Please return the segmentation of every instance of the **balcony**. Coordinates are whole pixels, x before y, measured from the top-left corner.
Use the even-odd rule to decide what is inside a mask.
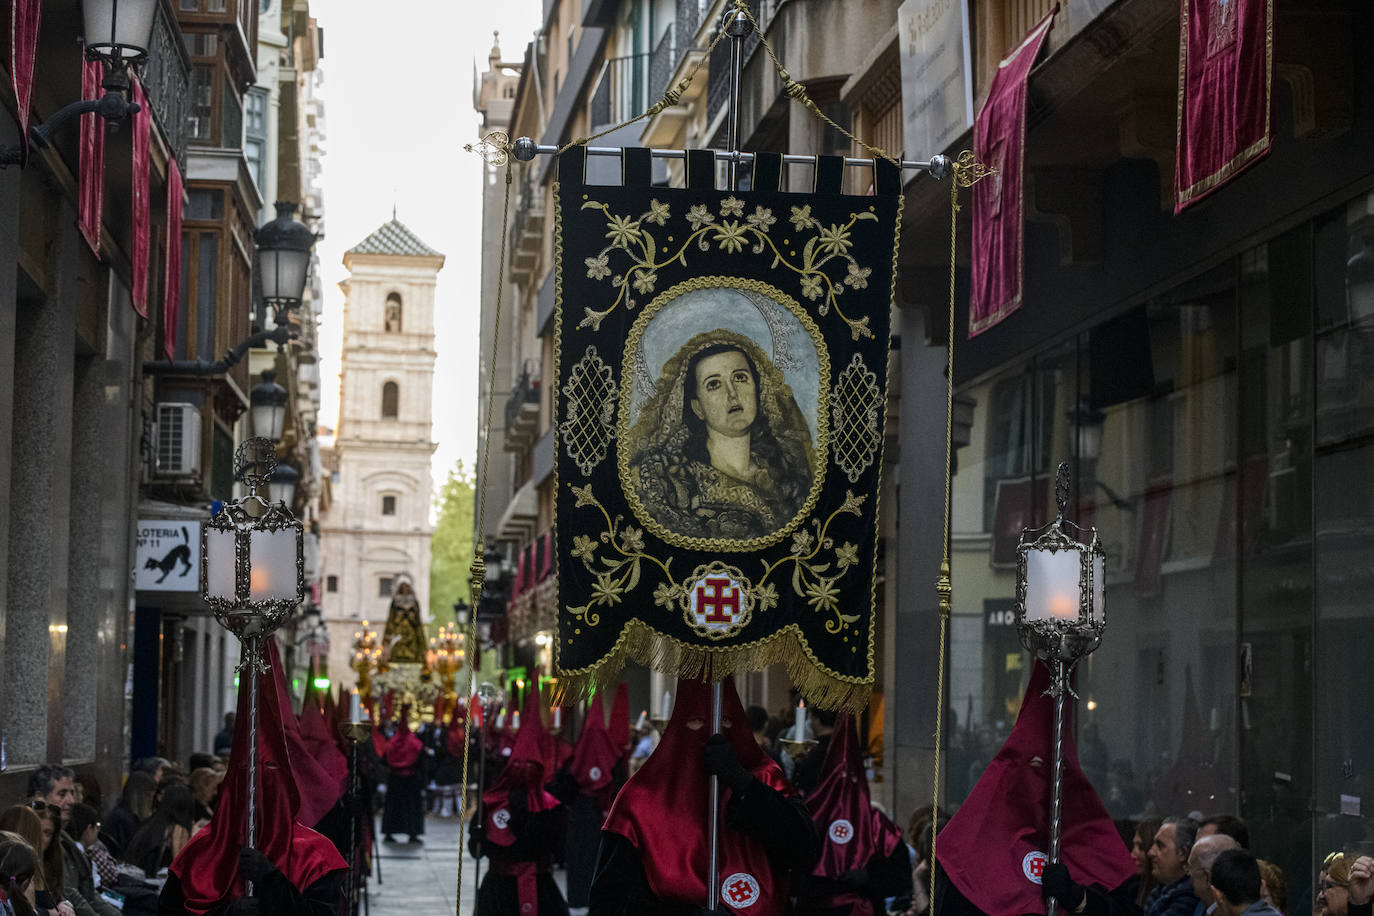
[[[608,59],[603,65],[591,98],[589,113],[593,132],[598,132],[610,126],[628,121],[643,112],[649,106],[650,61],[653,54],[640,54]]]
[[[545,226],[545,201],[542,187],[534,184],[530,172],[527,168],[517,195],[515,213],[511,223],[509,243],[511,280],[524,286],[532,281],[534,271],[542,245]]]
[[[158,5],[150,44],[148,61],[142,77],[150,104],[153,118],[167,140],[168,146],[179,162],[186,162],[187,123],[190,85],[190,62],[179,28],[169,14],[166,5]]]
[[[506,405],[504,451],[522,453],[530,449],[537,435],[540,411],[540,383],[538,367],[527,363],[512,390]]]

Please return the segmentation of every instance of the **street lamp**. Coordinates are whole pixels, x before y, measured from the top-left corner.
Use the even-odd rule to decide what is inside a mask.
[[[84,32],[87,59],[102,62],[105,68],[102,87],[105,91],[101,99],[73,101],[54,113],[43,124],[32,127],[29,139],[35,148],[45,149],[51,146],[53,134],[68,121],[83,114],[93,112],[114,127],[142,109],[130,99],[129,66],[139,66],[146,61],[158,0],[83,0]],[[20,146],[0,146],[0,167],[23,164],[25,160],[24,147]]]
[[[1073,694],[1070,684],[1071,669],[1098,646],[1105,628],[1105,557],[1095,528],[1084,529],[1064,518],[1069,492],[1069,464],[1059,464],[1056,477],[1057,518],[1041,529],[1024,529],[1017,550],[1017,591],[1015,612],[1018,637],[1025,648],[1051,668],[1053,676],[1050,693],[1055,699],[1049,861],[1056,864],[1060,859],[1064,725],[1066,697]],[[1057,902],[1052,896],[1047,903],[1049,916],[1056,916]]]
[[[263,300],[276,308],[276,323],[282,323],[284,315],[300,305],[306,283],[311,251],[316,237],[310,229],[292,217],[297,204],[284,201],[276,201],[277,217],[256,230],[254,237],[257,248],[258,266]]]
[[[255,436],[265,438],[275,443],[282,438],[288,393],[284,388],[275,382],[276,372],[267,368],[261,374],[261,382],[250,391],[250,409],[253,432]]]
[[[267,485],[269,500],[274,503],[280,503],[290,509],[294,504],[295,493],[300,476],[299,472],[289,464],[280,464],[276,469],[273,478]]]
[[[249,495],[224,505],[205,525],[202,536],[201,597],[211,607],[217,620],[242,641],[241,673],[249,679],[248,805],[246,846],[254,849],[257,825],[256,799],[259,674],[266,669],[262,645],[305,598],[303,527],[286,505],[265,500],[257,491],[270,481],[277,464],[273,443],[262,437],[246,439],[235,454],[235,476],[249,487]]]

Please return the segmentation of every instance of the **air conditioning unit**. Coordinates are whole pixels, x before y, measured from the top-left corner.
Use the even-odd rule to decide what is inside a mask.
[[[155,477],[182,477],[199,475],[201,467],[201,416],[197,405],[183,402],[158,403],[156,410],[156,443],[153,472]]]

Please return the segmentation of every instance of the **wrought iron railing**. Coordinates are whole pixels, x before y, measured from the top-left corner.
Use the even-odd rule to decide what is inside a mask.
[[[540,381],[538,366],[527,360],[516,383],[513,387],[505,408],[506,429],[508,437],[516,426],[523,407],[528,404],[538,405],[540,393]]]
[[[148,61],[143,71],[142,78],[156,123],[166,138],[170,147],[184,168],[188,129],[187,117],[188,113],[190,69],[179,27],[174,19],[169,16],[165,4],[159,4],[151,38]]]
[[[676,39],[676,23],[671,23],[651,54],[649,65],[649,99],[656,101],[661,98],[669,83],[681,57]]]

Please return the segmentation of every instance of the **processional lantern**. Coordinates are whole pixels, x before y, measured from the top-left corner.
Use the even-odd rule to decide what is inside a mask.
[[[1074,695],[1069,681],[1074,665],[1098,647],[1105,629],[1105,556],[1095,527],[1083,528],[1065,519],[1069,490],[1069,464],[1059,464],[1056,477],[1056,520],[1041,528],[1024,530],[1017,548],[1017,591],[1015,611],[1018,635],[1023,646],[1050,668],[1053,678],[1049,692],[1055,700],[1049,862],[1060,862],[1065,713],[1067,698]],[[1048,916],[1056,916],[1057,899],[1047,900]]]

